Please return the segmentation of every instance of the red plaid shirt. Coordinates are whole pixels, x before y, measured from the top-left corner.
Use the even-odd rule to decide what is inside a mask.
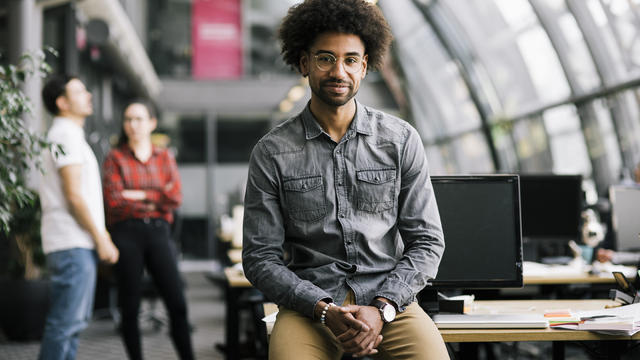
[[[118,148],[111,150],[103,163],[103,188],[105,203],[106,219],[108,226],[127,219],[162,218],[170,223],[174,220],[172,211],[180,205],[182,200],[180,177],[174,157],[168,150],[153,147],[151,157],[144,163],[137,159],[129,146],[126,144]],[[146,200],[126,200],[122,195],[122,190],[144,190],[146,194]],[[149,204],[155,204],[155,210],[149,210]]]

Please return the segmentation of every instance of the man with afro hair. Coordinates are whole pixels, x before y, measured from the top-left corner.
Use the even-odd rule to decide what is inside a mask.
[[[378,8],[363,0],[307,0],[291,8],[282,23],[279,33],[284,61],[308,79],[312,93],[310,101],[302,112],[273,129],[256,144],[251,155],[245,199],[243,238],[243,268],[250,282],[280,307],[269,345],[269,359],[340,359],[343,353],[386,359],[449,359],[446,347],[435,325],[416,302],[416,296],[435,275],[444,249],[443,234],[424,149],[418,133],[405,121],[359,103],[354,98],[369,68],[380,69],[392,38],[389,26]]]

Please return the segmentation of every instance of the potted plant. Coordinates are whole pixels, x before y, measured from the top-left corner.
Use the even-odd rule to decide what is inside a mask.
[[[34,340],[41,337],[48,303],[48,287],[46,281],[42,279],[40,271],[44,262],[40,240],[40,208],[36,192],[28,188],[26,179],[31,168],[41,169],[39,159],[43,150],[50,148],[55,151],[61,151],[60,147],[53,147],[43,135],[30,129],[22,117],[31,112],[31,103],[20,87],[31,76],[45,76],[49,71],[43,51],[23,55],[17,65],[0,66],[0,200],[0,271],[0,325],[10,340]]]

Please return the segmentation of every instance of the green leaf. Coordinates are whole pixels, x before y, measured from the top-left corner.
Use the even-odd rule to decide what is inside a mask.
[[[32,167],[42,170],[40,156],[44,149],[53,149],[54,145],[48,142],[45,136],[29,129],[24,119],[24,115],[32,111],[32,105],[29,98],[22,91],[22,84],[31,76],[37,73],[41,75],[50,72],[50,67],[45,62],[45,51],[36,51],[22,55],[18,63],[0,66],[0,227],[0,232],[8,233],[13,228],[14,215],[26,207],[32,207],[35,200],[35,192],[25,187],[27,175]],[[47,52],[57,55],[56,50],[49,48],[44,48]],[[27,223],[28,227],[33,227],[33,223]]]

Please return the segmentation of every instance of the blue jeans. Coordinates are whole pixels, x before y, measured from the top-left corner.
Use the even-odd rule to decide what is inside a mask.
[[[51,303],[47,318],[39,356],[39,360],[73,360],[76,356],[79,332],[86,328],[92,312],[96,278],[97,257],[94,250],[77,248],[49,253],[47,257],[47,267],[50,273]]]

